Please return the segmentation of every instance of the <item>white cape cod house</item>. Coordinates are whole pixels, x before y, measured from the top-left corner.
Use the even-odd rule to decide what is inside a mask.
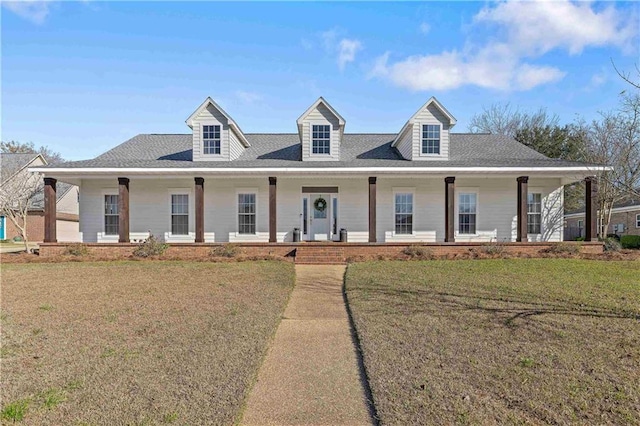
[[[126,243],[153,234],[168,242],[288,242],[296,240],[340,241],[341,229],[348,242],[378,243],[401,242],[470,242],[561,241],[563,234],[563,185],[587,179],[587,212],[593,210],[596,182],[590,177],[602,167],[545,157],[510,138],[496,135],[451,133],[457,119],[433,97],[423,105],[396,134],[346,134],[346,120],[321,97],[297,119],[297,134],[245,134],[231,116],[208,97],[185,122],[192,131],[187,134],[140,134],[92,160],[35,168],[45,174],[45,242],[56,242],[55,209],[50,200],[54,200],[57,180],[80,186],[80,229],[84,243]],[[594,224],[586,240],[595,239],[595,214],[586,221]]]

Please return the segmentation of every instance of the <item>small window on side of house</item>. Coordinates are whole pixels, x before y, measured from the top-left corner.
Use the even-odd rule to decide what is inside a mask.
[[[188,194],[171,194],[171,235],[188,235],[189,231],[189,198]]]
[[[119,223],[118,200],[118,195],[112,194],[108,194],[104,196],[104,231],[105,235],[119,235]]]
[[[203,154],[221,155],[221,144],[220,125],[202,125],[203,141]]]
[[[247,234],[252,235],[256,234],[256,193],[238,193],[238,234]]]
[[[477,214],[477,193],[460,193],[458,199],[458,230],[459,234],[476,234]]]
[[[527,214],[528,234],[541,234],[541,193],[528,193]]]
[[[411,235],[413,232],[413,193],[407,192],[409,193],[395,193],[394,199],[395,209],[395,234],[402,235]]]
[[[440,125],[422,125],[422,137],[421,150],[422,154],[440,155]]]
[[[640,214],[636,214],[636,228],[640,228]]]

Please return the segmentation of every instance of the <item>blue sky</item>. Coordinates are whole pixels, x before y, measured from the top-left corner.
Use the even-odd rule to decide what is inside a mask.
[[[465,132],[470,118],[492,103],[507,103],[529,111],[544,107],[568,123],[578,115],[588,119],[616,106],[619,93],[626,88],[611,65],[611,59],[621,70],[632,71],[639,58],[639,3],[504,2],[347,3],[78,2],[36,1],[13,3],[3,2],[1,9],[2,85],[2,139],[46,145],[72,160],[91,158],[140,133],[189,133],[184,121],[208,95],[213,97],[246,132],[296,132],[295,119],[319,96],[323,96],[347,119],[346,132],[395,132],[431,96],[436,96],[459,121],[453,131]]]

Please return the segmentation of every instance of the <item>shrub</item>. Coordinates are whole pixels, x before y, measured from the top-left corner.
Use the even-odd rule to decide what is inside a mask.
[[[640,249],[640,236],[636,235],[626,235],[621,237],[620,241],[622,248],[629,249]]]
[[[604,249],[605,251],[616,252],[621,250],[622,246],[618,239],[609,237],[603,241],[604,245]]]
[[[432,250],[426,247],[418,245],[412,245],[404,248],[402,252],[406,255],[413,259],[419,259],[426,260],[433,259],[433,255]]]
[[[578,254],[581,250],[581,246],[578,244],[569,244],[560,242],[562,243],[554,244],[543,252],[549,253],[556,254]]]
[[[133,252],[133,256],[146,258],[146,257],[162,255],[168,248],[168,244],[160,242],[154,235],[150,235],[147,239],[142,242],[138,244]]]
[[[67,255],[78,256],[82,257],[88,255],[88,249],[86,245],[78,243],[74,243],[76,244],[71,244],[67,246],[64,253]]]
[[[480,248],[481,251],[486,254],[491,255],[498,255],[502,254],[505,250],[505,246],[499,242],[488,242],[490,243],[483,244]]]
[[[239,249],[236,245],[230,244],[224,244],[215,247],[211,249],[210,255],[214,257],[221,257],[232,258],[236,257],[239,253]]]

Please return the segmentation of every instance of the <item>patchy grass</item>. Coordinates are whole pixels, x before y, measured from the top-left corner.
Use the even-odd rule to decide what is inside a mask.
[[[346,277],[346,293],[363,351],[364,361],[378,414],[384,424],[640,424],[640,262],[609,262],[566,259],[511,259],[475,261],[373,262],[349,265]]]
[[[286,304],[294,281],[293,264],[283,262],[203,263],[157,262],[124,262],[2,265],[2,398],[0,409],[3,423],[23,420],[23,424],[105,424],[105,418],[112,424],[231,424],[235,422]]]

